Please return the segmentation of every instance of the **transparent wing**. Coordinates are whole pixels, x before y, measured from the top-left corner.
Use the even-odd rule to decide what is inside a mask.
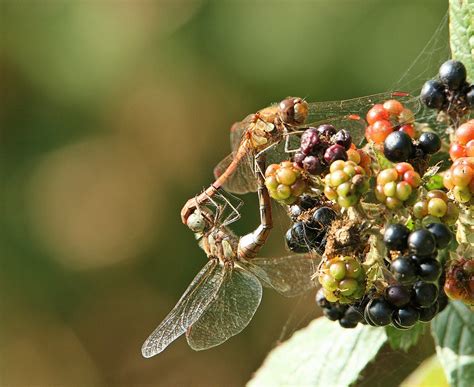
[[[248,154],[244,156],[236,168],[227,179],[223,186],[224,190],[236,194],[244,194],[250,192],[256,192],[258,187],[253,166],[253,154],[249,150]],[[221,176],[227,169],[234,159],[235,151],[221,161],[214,169],[214,176],[217,178]]]
[[[309,113],[307,122],[320,121],[336,116],[351,115],[357,115],[364,117],[371,106],[377,103],[382,103],[387,100],[391,99],[395,99],[402,103],[407,108],[413,111],[415,114],[420,111],[421,105],[419,98],[403,92],[386,92],[352,99],[337,101],[317,102],[309,103]]]
[[[142,347],[142,353],[144,357],[151,357],[160,353],[172,342],[184,333],[193,324],[201,317],[217,294],[222,284],[224,277],[224,268],[215,260],[210,260],[196,276],[176,305],[163,321],[152,333],[146,340]]]
[[[243,120],[239,122],[233,124],[230,130],[230,142],[232,151],[237,151],[244,138],[244,134],[248,128],[254,118],[254,114],[250,114]]]
[[[311,278],[316,271],[320,255],[314,254],[294,255],[275,258],[255,258],[249,261],[238,262],[248,270],[254,274],[266,285],[273,288],[284,296],[291,297],[301,294],[316,286],[316,284]]]
[[[260,303],[262,295],[262,285],[254,275],[236,267],[231,271],[226,272],[225,280],[216,297],[215,301],[209,306],[196,323],[195,323],[188,329],[187,336],[188,345],[195,350],[204,350],[219,345],[240,332],[248,325]]]

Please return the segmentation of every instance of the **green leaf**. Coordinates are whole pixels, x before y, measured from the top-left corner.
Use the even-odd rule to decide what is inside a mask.
[[[418,323],[409,330],[400,330],[395,328],[391,326],[388,326],[385,328],[389,343],[392,349],[396,350],[400,349],[404,351],[408,351],[408,349],[417,344],[420,337],[424,334],[425,330],[425,324]]]
[[[467,306],[460,302],[456,301],[449,304],[445,311],[437,316],[432,323],[432,333],[435,339],[437,355],[443,367],[448,380],[451,386],[456,387],[469,387],[473,385],[474,377],[474,313]]]
[[[419,387],[428,386],[445,387],[449,387],[449,385],[444,374],[443,369],[436,355],[434,355],[429,358],[423,361],[420,366],[401,383],[400,387]]]
[[[323,318],[318,318],[296,333],[287,341],[273,350],[248,384],[249,387],[266,386],[295,386],[299,385],[312,386],[347,386],[354,382],[365,367],[375,356],[387,338],[383,329],[360,325],[353,329],[343,329],[336,323]]]
[[[449,14],[450,18],[450,44],[453,58],[462,61],[466,67],[468,75],[468,79],[474,79],[474,0],[450,0]]]

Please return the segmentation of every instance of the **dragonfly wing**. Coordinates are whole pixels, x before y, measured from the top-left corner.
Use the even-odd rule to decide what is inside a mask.
[[[215,260],[210,260],[196,276],[176,305],[160,324],[145,341],[142,347],[142,353],[144,357],[151,357],[160,353],[173,341],[186,332],[187,328],[193,324],[201,317],[217,294],[222,284],[224,277],[224,268]]]
[[[244,262],[243,266],[253,273],[265,284],[271,287],[284,296],[291,297],[301,294],[315,287],[316,283],[312,280],[312,276],[316,271],[320,255],[314,254],[294,255],[275,258],[255,258],[249,261]]]
[[[240,332],[248,325],[259,305],[262,297],[262,286],[260,282],[253,274],[235,266],[232,271],[227,272],[225,280],[213,302],[209,306],[196,323],[195,323],[188,329],[187,338],[188,344],[195,350],[204,350],[219,345]]]
[[[223,185],[223,188],[230,193],[243,194],[250,192],[256,192],[258,187],[254,171],[252,167],[254,161],[249,153],[240,162],[232,174],[231,174]],[[217,178],[223,174],[232,162],[234,158],[235,152],[234,152],[222,160],[214,169],[214,176]]]

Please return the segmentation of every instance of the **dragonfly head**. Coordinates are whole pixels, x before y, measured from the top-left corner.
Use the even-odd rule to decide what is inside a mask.
[[[303,124],[306,120],[308,116],[308,105],[306,101],[299,97],[288,97],[281,101],[278,106],[279,110],[279,116],[283,123],[290,125],[299,125]]]

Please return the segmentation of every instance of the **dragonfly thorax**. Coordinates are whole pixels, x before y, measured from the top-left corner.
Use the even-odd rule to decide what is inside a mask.
[[[209,258],[215,258],[219,259],[223,263],[232,262],[236,260],[237,254],[237,240],[223,230],[219,229],[215,229],[210,231],[207,235],[204,235],[203,240],[203,248]]]

